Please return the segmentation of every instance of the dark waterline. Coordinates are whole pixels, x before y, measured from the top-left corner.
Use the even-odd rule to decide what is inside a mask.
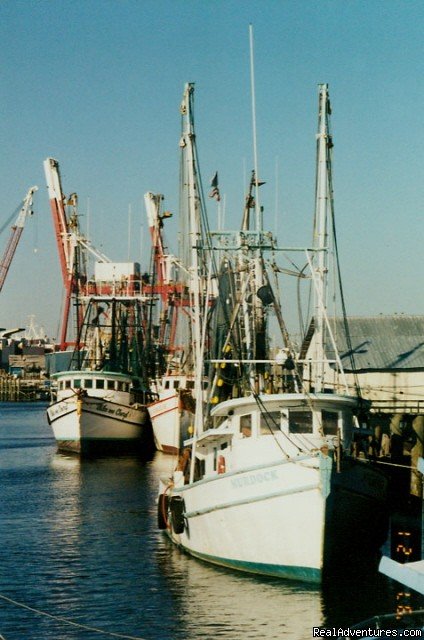
[[[196,638],[309,640],[312,636],[312,626],[345,627],[379,613],[395,612],[399,586],[376,573],[362,570],[358,559],[358,574],[345,576],[341,567],[340,578],[320,588],[278,580],[255,578],[206,565],[180,552],[156,528],[156,494],[159,476],[173,468],[173,457],[157,454],[149,461],[133,458],[109,458],[81,461],[77,458],[58,454],[45,417],[45,405],[0,403],[0,594],[38,610],[112,633],[150,640],[178,640]],[[112,636],[81,629],[18,607],[0,598],[0,632],[6,640],[95,640]],[[423,606],[423,598],[412,594],[410,602],[415,609]]]

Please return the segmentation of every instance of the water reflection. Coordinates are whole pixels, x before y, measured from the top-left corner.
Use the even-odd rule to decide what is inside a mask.
[[[172,457],[157,453],[152,461],[129,458],[81,460],[77,457],[58,454],[42,408],[14,411],[0,407],[0,481],[2,488],[0,507],[0,593],[50,613],[111,632],[130,635],[147,640],[174,640],[224,638],[310,640],[313,626],[344,626],[379,613],[395,611],[396,588],[393,582],[371,572],[343,577],[324,585],[322,589],[298,583],[258,578],[211,566],[181,553],[156,527],[156,498],[159,476],[169,474],[175,463]],[[0,632],[9,640],[40,638],[44,640],[98,640],[98,634],[69,627],[62,622],[44,618],[0,602]],[[40,446],[34,446],[34,438],[40,438]],[[21,448],[13,446],[18,440]]]
[[[202,637],[202,630],[208,629],[221,637],[295,638],[299,640],[311,638],[313,626],[345,628],[377,614],[394,613],[398,604],[400,586],[378,573],[378,565],[371,566],[363,564],[359,556],[355,571],[347,573],[344,567],[340,565],[340,571],[324,582],[320,588],[299,583],[262,578],[236,573],[206,564],[183,553],[167,540],[161,543],[157,556],[159,567],[166,579],[166,585],[178,602],[179,624],[182,630],[181,637]],[[423,607],[423,597],[413,593],[409,597],[411,608],[416,609]]]
[[[166,578],[166,586],[173,595],[178,613],[178,638],[203,638],[207,637],[240,638],[288,639],[299,640],[312,637],[312,627],[320,624],[322,620],[322,610],[320,590],[314,587],[271,579],[262,579],[210,566],[188,556],[174,547],[171,542],[165,541],[157,556],[159,569]]]

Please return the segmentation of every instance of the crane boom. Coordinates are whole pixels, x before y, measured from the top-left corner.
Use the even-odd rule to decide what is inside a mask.
[[[68,347],[67,336],[72,297],[78,293],[82,294],[87,293],[87,254],[89,253],[95,257],[98,262],[106,263],[111,261],[108,257],[94,247],[90,241],[82,234],[79,225],[79,218],[77,210],[78,198],[76,192],[67,197],[63,193],[58,160],[47,158],[44,162],[44,167],[52,216],[54,225],[55,234],[64,289],[64,302],[60,334],[60,344],[62,349]],[[70,214],[66,209],[70,207]]]
[[[63,281],[66,287],[69,279],[69,274],[72,273],[72,264],[70,236],[64,203],[65,199],[62,189],[58,161],[52,158],[47,158],[44,162],[44,167],[51,210],[54,223],[55,232]]]
[[[31,208],[33,203],[33,194],[38,190],[38,186],[33,186],[28,191],[25,197],[17,218],[11,229],[11,233],[4,253],[0,263],[0,292],[1,292],[11,264],[14,255],[22,233],[27,217],[33,213]]]

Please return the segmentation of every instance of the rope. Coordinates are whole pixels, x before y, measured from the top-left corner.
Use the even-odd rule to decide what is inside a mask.
[[[74,622],[66,618],[50,614],[46,612],[29,606],[23,603],[14,600],[4,595],[0,594],[0,599],[1,599],[8,603],[29,611],[38,615],[44,616],[71,626],[105,635],[112,637],[130,640],[144,640],[143,638],[134,636],[125,635],[107,631],[90,626]],[[0,639],[7,640],[0,635]]]
[[[284,449],[277,438],[275,433],[273,431],[270,423],[272,423],[276,426],[279,427],[278,423],[275,420],[270,414],[258,393],[257,394],[252,387],[251,391],[257,405],[261,409],[262,415],[264,415],[267,428],[270,430],[271,434],[274,438],[275,442],[287,459],[291,457]],[[297,449],[299,453],[305,453],[305,451],[300,447],[283,431],[279,431],[279,433],[282,433],[290,443]]]
[[[410,470],[418,470],[416,469],[418,468],[407,465],[392,463],[382,461],[378,460],[374,460],[373,462],[379,464],[396,467],[402,468]]]
[[[1,226],[0,231],[0,235],[2,234],[5,229],[9,226],[12,221],[17,215],[22,206],[22,202],[13,212],[3,225]]]

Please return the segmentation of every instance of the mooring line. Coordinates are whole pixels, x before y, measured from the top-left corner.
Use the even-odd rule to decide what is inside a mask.
[[[58,616],[49,613],[29,606],[25,604],[12,599],[0,593],[0,599],[4,600],[4,601],[37,614],[37,615],[41,615],[60,622],[82,629],[117,638],[129,640],[145,640],[144,638],[126,635],[113,632],[107,631],[87,625],[81,624],[65,618]],[[7,640],[1,634],[0,635],[0,640]]]

